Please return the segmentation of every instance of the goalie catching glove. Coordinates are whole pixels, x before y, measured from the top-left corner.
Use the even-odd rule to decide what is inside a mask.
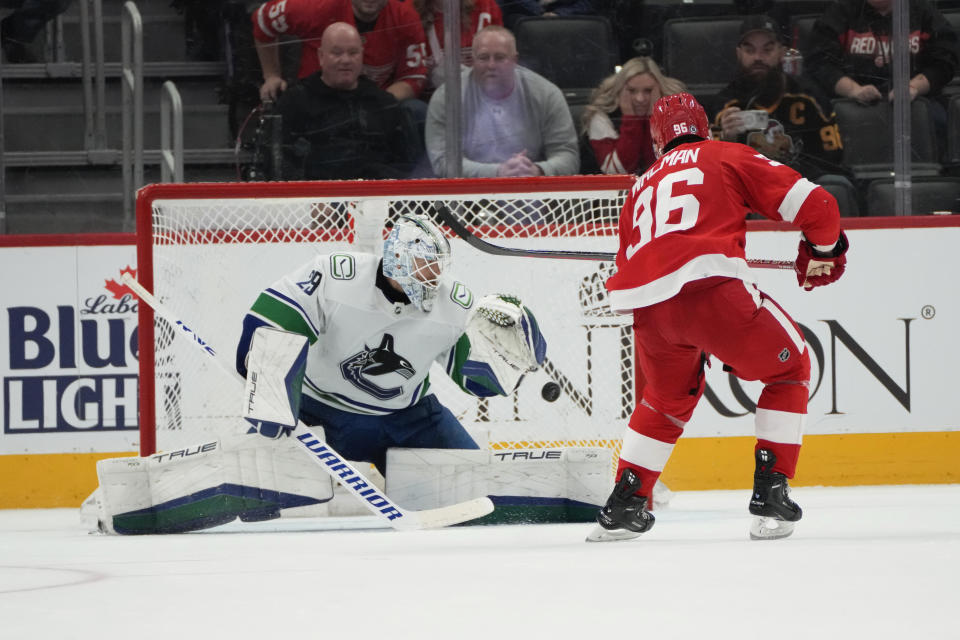
[[[478,302],[476,310],[467,325],[466,333],[471,345],[469,359],[463,371],[469,375],[471,368],[475,374],[482,370],[499,384],[501,394],[505,395],[516,389],[525,374],[535,371],[545,362],[546,341],[531,310],[522,304],[518,298],[507,294],[492,294],[484,297]]]

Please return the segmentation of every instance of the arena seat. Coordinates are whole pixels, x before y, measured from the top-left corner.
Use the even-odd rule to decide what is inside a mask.
[[[614,72],[617,59],[616,46],[611,25],[608,19],[602,16],[562,16],[549,18],[535,17],[525,17],[518,20],[514,28],[520,64],[540,74],[555,84],[563,91],[568,103],[586,102],[593,89],[607,76]]]
[[[960,167],[960,94],[951,95],[947,103],[947,136],[945,154],[943,161],[945,166],[952,172]]]
[[[893,170],[894,155],[893,140],[893,105],[885,99],[871,105],[863,105],[853,99],[833,99],[833,105],[844,143],[843,164],[851,170],[858,180],[890,177]],[[929,112],[929,106],[926,98],[918,98],[911,103],[911,171],[914,176],[938,176],[942,168],[939,162],[933,124]]]
[[[810,36],[811,38],[814,23],[819,16],[815,14],[807,14],[803,15],[797,15],[790,18],[788,30],[789,45],[797,49],[805,56],[806,56],[810,49]]]
[[[690,92],[697,96],[706,98],[717,93],[733,79],[737,70],[735,49],[739,39],[739,30],[745,16],[729,16],[673,19],[667,21],[664,27],[664,53],[663,60],[666,74],[685,82]]]
[[[927,215],[941,212],[960,213],[960,177],[950,177],[934,176],[914,178],[911,183],[911,211],[913,215]],[[891,177],[871,181],[867,188],[866,199],[866,213],[871,216],[893,216],[896,208],[895,201],[894,181]]]

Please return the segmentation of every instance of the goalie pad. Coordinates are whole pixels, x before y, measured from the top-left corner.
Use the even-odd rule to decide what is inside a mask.
[[[485,450],[415,449],[390,448],[387,455],[386,492],[397,502],[413,509],[427,509],[445,506],[481,495],[490,495],[497,509],[482,522],[592,522],[609,494],[612,480],[612,452],[605,448],[564,448],[496,451]]]
[[[531,310],[523,305],[517,298],[507,294],[495,294],[482,297],[466,327],[466,334],[470,342],[470,353],[463,369],[466,376],[491,377],[499,385],[501,395],[507,395],[516,389],[525,374],[535,371],[545,362],[546,341]]]
[[[299,414],[303,380],[306,364],[308,341],[303,335],[263,326],[254,331],[246,361],[247,373],[243,399],[243,416],[264,436],[274,438],[287,434],[296,426]]]
[[[292,441],[286,439],[268,442],[259,437],[244,434],[146,457],[109,458],[97,462],[99,486],[93,497],[97,514],[97,527],[101,532],[125,534],[176,533],[212,527],[229,522],[238,517],[246,522],[279,517],[280,510],[325,502],[333,496],[332,479],[315,466]]]

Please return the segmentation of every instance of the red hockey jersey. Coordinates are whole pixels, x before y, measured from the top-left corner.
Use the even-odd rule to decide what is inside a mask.
[[[489,25],[503,25],[501,9],[495,0],[477,0],[470,18],[470,27],[461,29],[460,43],[461,47],[461,64],[472,67],[472,46],[473,38],[478,31]],[[441,10],[434,13],[432,27],[440,50],[444,45],[444,27],[443,23],[444,17]],[[428,55],[427,64],[428,68],[432,68],[437,53],[433,49],[431,39],[428,33]]]
[[[840,236],[839,213],[835,199],[831,195],[790,168],[769,159],[744,144],[716,141],[705,141],[680,145],[666,154],[637,179],[622,209],[619,224],[620,247],[616,259],[617,272],[607,281],[610,305],[614,311],[623,312],[657,303],[672,297],[689,281],[715,276],[725,276],[755,282],[745,258],[746,214],[755,212],[773,220],[789,222],[802,230],[809,241],[817,245],[832,246]]]
[[[410,3],[405,3],[398,0],[388,0],[386,6],[382,9],[372,30],[361,34],[364,48],[363,55],[364,74],[384,89],[398,81],[408,82],[413,88],[418,96],[426,78],[426,48],[424,32],[419,16]],[[344,22],[356,26],[352,3],[347,0],[272,0],[260,6],[252,16],[254,36],[258,42],[273,42],[281,35],[293,36],[302,40],[301,60],[298,77],[302,78],[320,70],[318,52],[323,31],[333,22]]]

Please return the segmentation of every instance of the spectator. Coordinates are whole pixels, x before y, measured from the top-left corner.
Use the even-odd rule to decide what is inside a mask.
[[[322,32],[333,22],[344,22],[355,27],[364,39],[364,74],[400,101],[418,97],[426,78],[425,57],[425,38],[419,17],[410,4],[397,0],[274,0],[270,0],[259,7],[252,16],[255,44],[263,75],[260,95],[262,100],[275,99],[288,85],[282,77],[277,40],[280,35],[295,36],[303,41],[298,78],[304,78],[320,69],[318,50]]]
[[[717,111],[714,120],[714,131],[722,140],[746,143],[770,158],[788,165],[809,179],[815,180],[827,174],[843,174],[841,136],[828,100],[814,83],[801,76],[786,74],[782,65],[786,48],[781,41],[781,31],[776,21],[764,15],[753,15],[744,20],[740,30],[740,40],[736,48],[738,67],[737,77],[716,96]],[[753,124],[748,120],[752,111],[766,112],[768,121]]]
[[[891,41],[893,0],[836,0],[814,24],[807,64],[809,72],[829,95],[850,98],[865,104],[876,102],[885,97],[892,100],[892,60]],[[931,0],[909,0],[910,79],[908,88],[911,101],[918,96],[936,97],[957,71],[958,61],[957,35]]]
[[[14,64],[39,62],[29,47],[47,23],[66,10],[72,0],[0,0],[0,8],[15,9],[0,21],[0,37],[5,61]]]
[[[504,17],[504,25],[510,29],[513,29],[517,21],[524,17],[550,17],[584,15],[595,15],[597,11],[592,0],[498,0]]]
[[[426,92],[430,93],[443,83],[445,70],[443,60],[444,31],[443,0],[413,0],[413,5],[420,17],[426,35],[427,55],[425,60],[427,71]],[[470,67],[473,63],[472,46],[474,35],[486,26],[503,24],[501,11],[495,0],[461,0],[461,31],[460,40],[461,46],[460,61],[462,66]]]
[[[601,172],[606,174],[643,173],[655,160],[649,124],[653,105],[664,95],[672,95],[685,90],[685,85],[678,80],[664,76],[658,65],[650,57],[637,57],[626,61],[619,72],[606,78],[594,91],[583,115],[583,129],[593,156]]]
[[[569,110],[560,89],[541,76],[517,65],[516,42],[511,32],[501,26],[487,26],[473,40],[474,67],[463,73],[461,92],[462,97],[463,177],[571,175],[578,172],[579,158],[576,135]],[[445,177],[445,84],[435,92],[429,104],[426,125],[427,154],[435,172]]]
[[[322,70],[311,75],[282,94],[275,108],[282,118],[283,164],[282,175],[273,178],[289,180],[406,178],[412,170],[417,139],[413,124],[400,108],[396,98],[362,75],[363,49],[360,34],[352,25],[337,21],[325,29],[318,54]]]

